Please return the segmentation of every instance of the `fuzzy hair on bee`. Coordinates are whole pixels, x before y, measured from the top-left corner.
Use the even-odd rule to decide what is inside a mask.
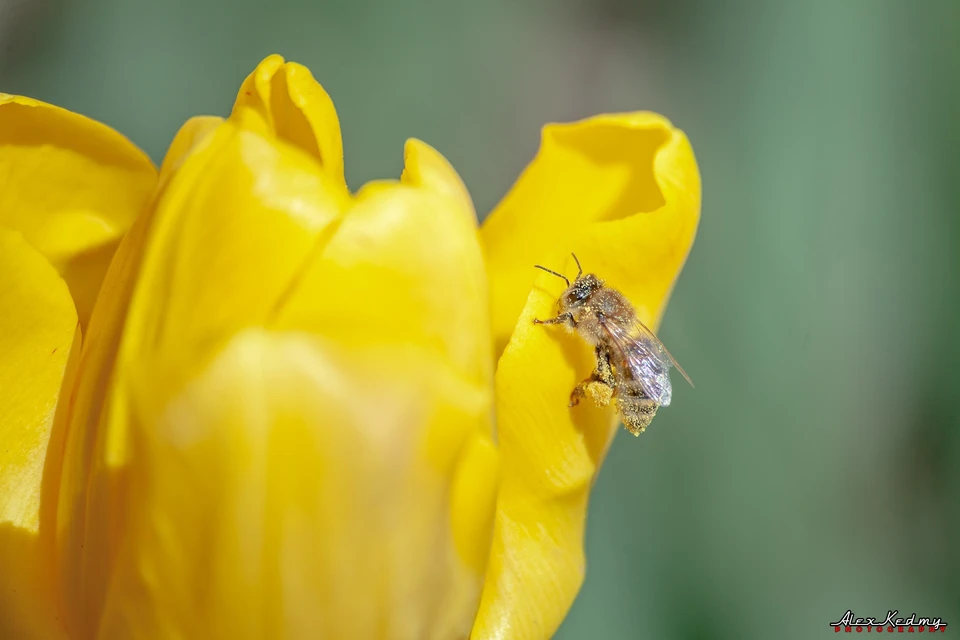
[[[654,418],[659,407],[669,405],[673,396],[668,369],[676,367],[692,387],[692,381],[653,333],[637,317],[635,309],[621,292],[608,286],[595,274],[585,274],[576,255],[572,254],[579,272],[572,284],[566,276],[540,265],[533,266],[565,280],[567,287],[557,301],[558,316],[546,320],[534,319],[534,325],[560,325],[577,334],[595,349],[597,363],[594,372],[575,387],[570,396],[570,407],[576,406],[584,396],[590,397],[599,406],[605,406],[614,400],[625,427],[636,436],[645,431]]]

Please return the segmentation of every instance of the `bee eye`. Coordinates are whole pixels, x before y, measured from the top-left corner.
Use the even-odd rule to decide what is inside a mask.
[[[581,288],[577,288],[570,291],[567,295],[567,302],[571,304],[581,302],[585,300],[588,295],[588,293],[585,289]]]

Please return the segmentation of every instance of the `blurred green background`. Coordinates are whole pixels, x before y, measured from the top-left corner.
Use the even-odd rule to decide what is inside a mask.
[[[350,185],[399,173],[404,138],[418,136],[444,152],[465,178],[481,215],[493,206],[536,151],[541,124],[608,111],[650,109],[664,113],[687,132],[697,153],[704,181],[704,208],[698,239],[666,315],[661,336],[698,384],[695,390],[678,384],[674,403],[639,441],[621,432],[596,487],[587,531],[588,576],[558,638],[752,639],[825,637],[845,610],[881,618],[890,609],[944,618],[953,636],[960,628],[960,338],[960,161],[960,3],[953,0],[680,1],[572,0],[443,2],[439,0],[215,3],[208,0],[0,0],[0,90],[50,101],[107,122],[159,159],[180,123],[196,113],[227,114],[240,81],[271,51],[308,65],[332,96],[341,115]]]

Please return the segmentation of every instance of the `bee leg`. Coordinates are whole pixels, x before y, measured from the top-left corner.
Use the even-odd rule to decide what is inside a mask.
[[[609,359],[609,352],[601,345],[596,346],[597,366],[591,376],[579,383],[571,393],[569,406],[572,407],[577,405],[582,397],[586,395],[593,399],[595,404],[600,407],[608,405],[613,396],[615,385],[615,377]]]
[[[563,324],[570,322],[574,326],[576,326],[576,322],[573,317],[572,313],[566,312],[554,318],[546,320],[534,319],[533,324]]]
[[[612,388],[616,387],[616,379],[610,359],[610,355],[608,349],[602,344],[598,344],[595,350],[597,361],[596,369],[594,373],[594,378],[598,381]]]
[[[573,407],[579,404],[580,400],[586,393],[586,389],[588,385],[593,383],[592,377],[577,384],[570,395],[569,407]]]
[[[613,387],[591,377],[578,384],[571,393],[569,406],[572,407],[577,405],[583,396],[587,396],[591,398],[596,406],[601,407],[607,406],[613,397],[614,391]]]

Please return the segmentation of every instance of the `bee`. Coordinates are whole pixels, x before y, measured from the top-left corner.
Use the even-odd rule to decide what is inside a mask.
[[[534,319],[534,325],[562,325],[575,332],[595,349],[597,363],[594,372],[574,388],[570,396],[570,407],[576,406],[584,396],[591,397],[598,406],[606,406],[614,399],[624,426],[637,437],[649,426],[659,407],[669,406],[672,398],[672,388],[669,375],[670,368],[674,366],[693,387],[692,381],[651,330],[639,320],[633,307],[622,293],[608,286],[594,274],[585,274],[576,255],[572,254],[579,271],[572,284],[565,275],[539,265],[533,266],[565,280],[567,287],[558,300],[558,316],[546,320]]]

